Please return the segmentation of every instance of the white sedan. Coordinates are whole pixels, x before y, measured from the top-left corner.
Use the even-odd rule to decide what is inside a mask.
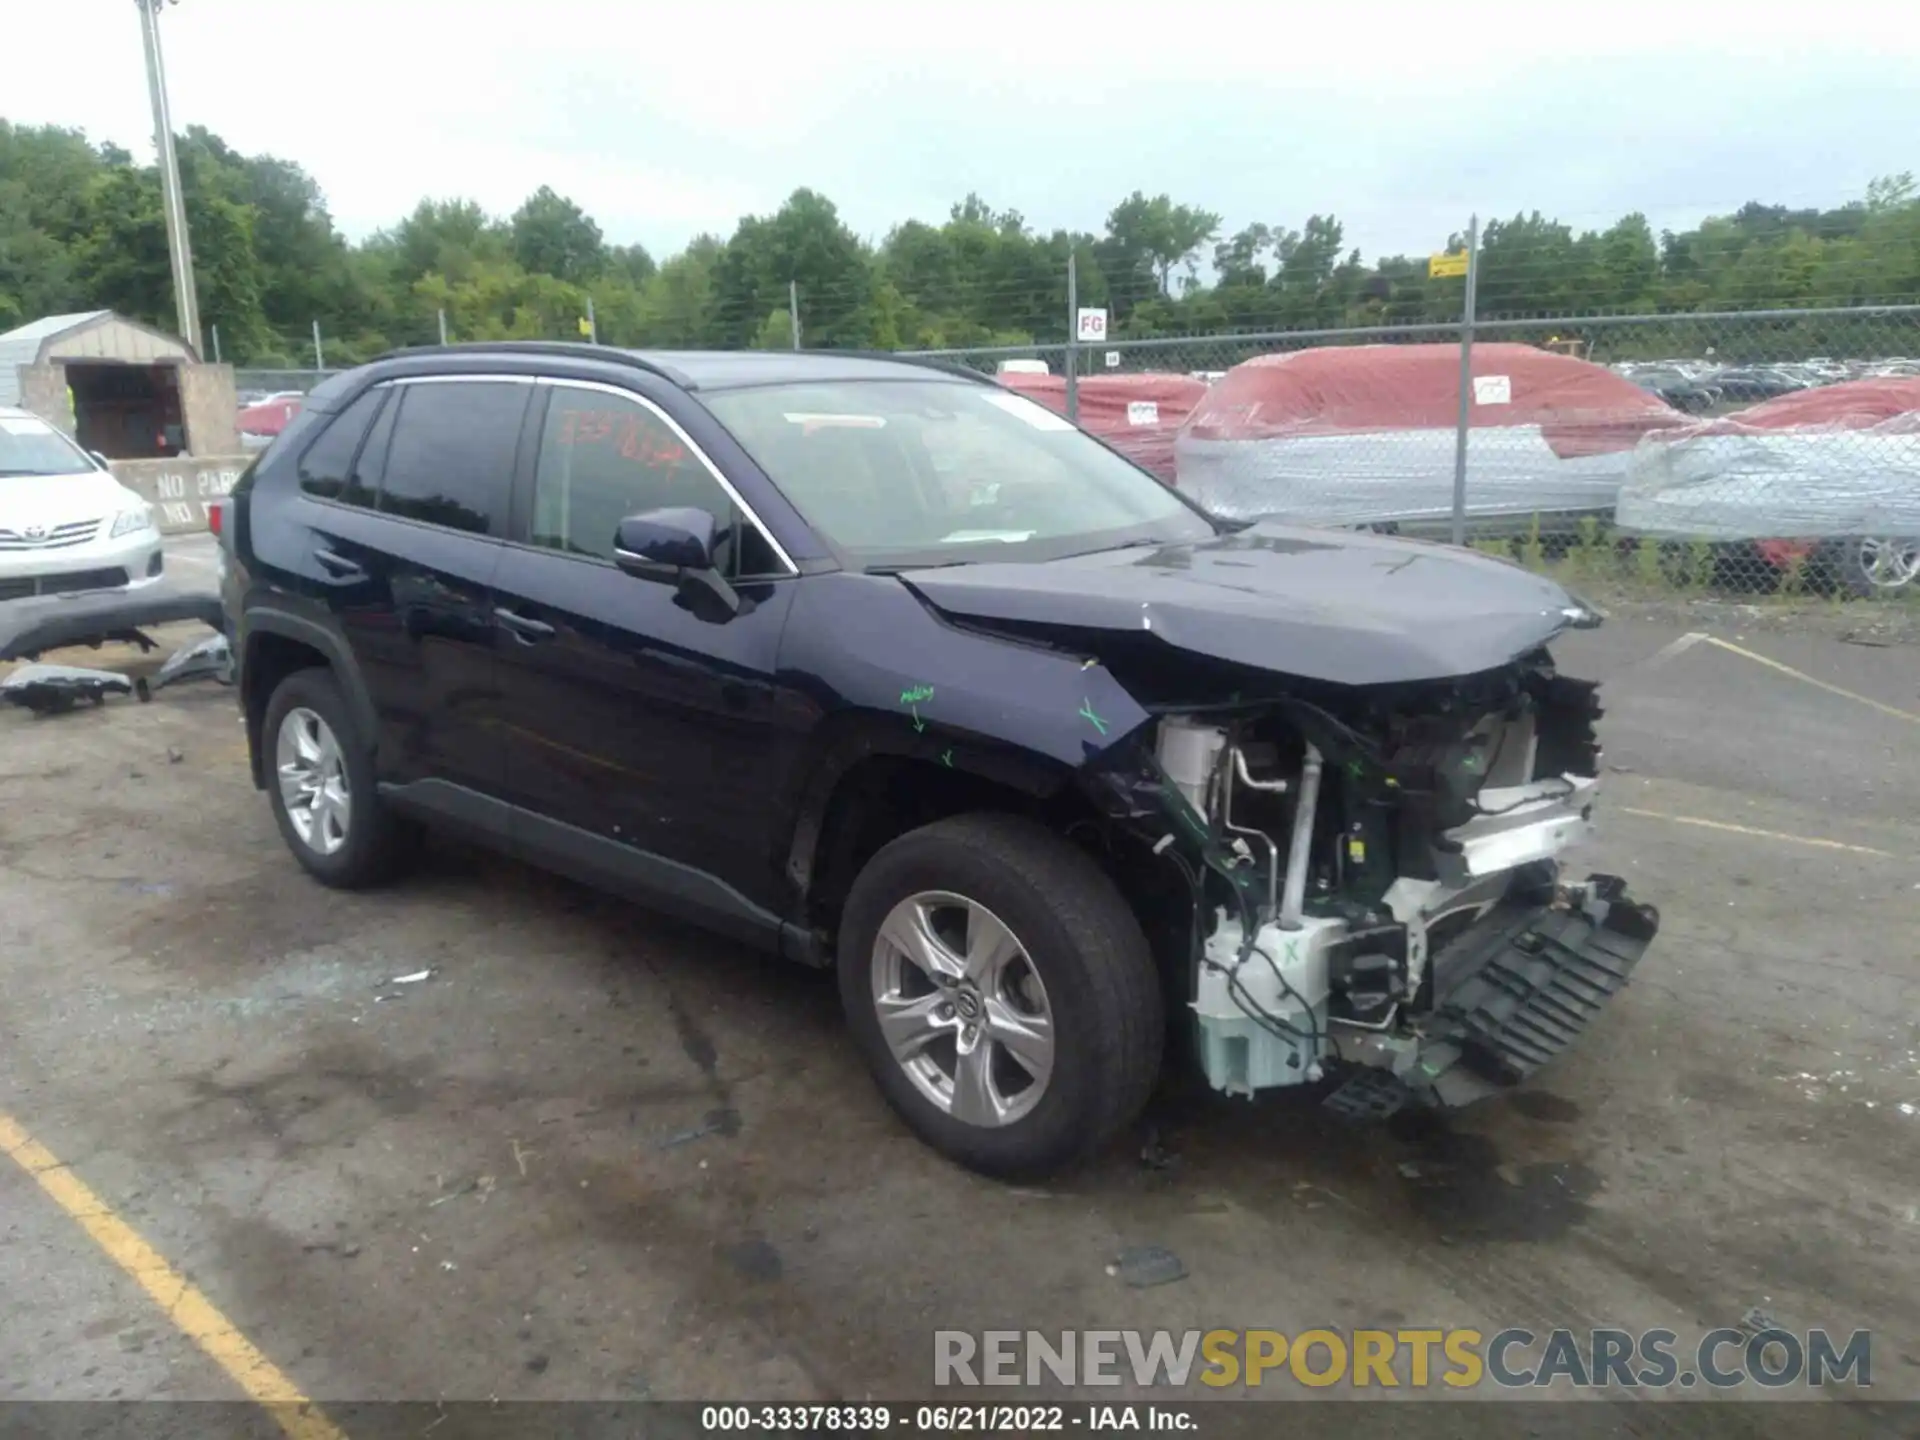
[[[19,409],[0,407],[0,601],[144,587],[161,580],[163,571],[162,541],[149,503],[117,481],[105,467],[41,418]]]

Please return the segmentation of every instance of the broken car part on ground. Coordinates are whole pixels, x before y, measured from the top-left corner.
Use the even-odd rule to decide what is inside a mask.
[[[135,644],[143,651],[152,651],[157,644],[145,631],[171,623],[196,620],[219,632],[225,624],[219,596],[215,591],[162,590],[155,588],[107,590],[0,601],[0,660],[31,659],[58,649],[117,642]]]

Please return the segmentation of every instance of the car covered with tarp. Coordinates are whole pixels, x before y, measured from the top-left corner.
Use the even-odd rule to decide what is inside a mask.
[[[1617,519],[1622,528],[1653,537],[1751,544],[1776,568],[1811,562],[1856,592],[1896,590],[1920,581],[1920,377],[1886,376],[1843,382],[1780,397],[1721,417],[1650,435],[1637,449],[1619,500]]]
[[[283,431],[304,404],[305,396],[297,392],[272,395],[241,409],[236,416],[236,426],[243,448],[249,451],[263,449]]]
[[[1160,372],[1095,374],[1077,378],[1077,424],[1167,483],[1175,480],[1175,437],[1185,421],[1208,393],[1207,382],[1184,374]],[[1007,372],[997,377],[999,383],[1065,416],[1067,408],[1064,375]]]
[[[1461,377],[1460,347],[1447,343],[1324,347],[1256,357],[1233,368],[1211,387],[1175,440],[1177,483],[1182,492],[1217,514],[1232,518],[1275,517],[1306,524],[1442,529],[1452,514]],[[1646,390],[1600,365],[1518,343],[1488,343],[1472,346],[1466,512],[1473,521],[1508,520],[1516,523],[1611,511],[1635,444],[1646,434],[1683,424],[1686,417]]]

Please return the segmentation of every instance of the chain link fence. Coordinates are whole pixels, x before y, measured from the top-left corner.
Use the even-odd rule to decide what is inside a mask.
[[[234,374],[237,397],[242,407],[263,402],[273,397],[309,393],[324,380],[339,371],[306,369],[262,369],[236,368]]]
[[[1660,314],[1502,318],[906,352],[988,374],[1073,418],[1209,508],[1230,516],[1351,527],[1463,542],[1602,592],[1920,600],[1920,304]],[[242,406],[311,389],[336,370],[237,370]]]
[[[1569,316],[1110,341],[1092,344],[911,352],[999,377],[1124,448],[1164,450],[1169,481],[1218,513],[1454,539],[1605,592],[1900,598],[1920,603],[1920,305],[1649,315]]]

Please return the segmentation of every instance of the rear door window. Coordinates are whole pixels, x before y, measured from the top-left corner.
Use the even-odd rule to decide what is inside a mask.
[[[457,380],[397,386],[399,405],[380,483],[378,508],[384,513],[476,534],[503,534],[522,423],[532,386],[505,381]]]

